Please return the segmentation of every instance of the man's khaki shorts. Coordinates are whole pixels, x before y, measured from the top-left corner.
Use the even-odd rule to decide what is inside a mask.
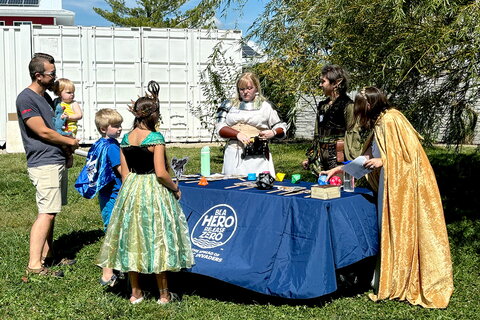
[[[36,200],[39,213],[44,213],[55,214],[60,212],[62,205],[67,205],[67,191],[68,179],[67,170],[64,164],[59,165],[47,165],[36,167],[28,168],[28,172],[30,180],[36,188]]]

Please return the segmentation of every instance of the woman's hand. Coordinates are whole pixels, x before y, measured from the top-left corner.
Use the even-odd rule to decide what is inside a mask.
[[[245,134],[241,132],[238,132],[236,136],[237,140],[244,144],[244,145],[248,145],[250,142],[250,138]]]
[[[330,178],[335,175],[343,172],[343,166],[338,166],[334,168],[326,171],[322,171],[321,170],[320,175],[327,175],[327,180],[328,182]]]
[[[381,158],[372,158],[366,161],[365,162],[363,166],[368,169],[372,170],[383,167],[383,162]]]
[[[264,130],[259,133],[259,137],[262,139],[271,139],[276,136],[276,132],[272,129],[267,129],[269,130]]]

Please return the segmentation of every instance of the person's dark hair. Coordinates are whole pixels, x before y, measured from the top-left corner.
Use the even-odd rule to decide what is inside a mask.
[[[29,64],[29,73],[32,81],[34,81],[36,77],[35,74],[37,73],[41,73],[45,72],[44,63],[47,62],[52,64],[56,63],[55,62],[54,58],[50,55],[45,53],[35,53]]]
[[[159,84],[155,81],[152,80],[148,83],[146,95],[136,100],[133,106],[129,106],[129,109],[135,117],[134,121],[133,128],[139,127],[141,125],[145,126],[150,131],[156,132],[156,126],[160,120],[159,101],[159,97],[158,99],[160,89]]]
[[[365,87],[358,92],[355,98],[354,105],[354,117],[358,122],[361,127],[368,129],[372,129],[374,126],[376,121],[380,115],[386,110],[392,108],[385,94],[379,89],[375,87]]]
[[[339,66],[334,64],[330,65],[326,65],[323,67],[321,72],[322,78],[326,77],[332,85],[338,82],[337,88],[339,95],[345,95],[348,90],[348,86],[350,81],[348,72]]]

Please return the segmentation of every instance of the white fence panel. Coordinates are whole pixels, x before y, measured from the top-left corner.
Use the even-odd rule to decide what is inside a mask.
[[[196,106],[204,100],[201,94],[199,79],[199,74],[205,67],[214,48],[219,42],[223,42],[223,47],[239,68],[242,61],[240,40],[241,31],[212,30],[131,28],[85,27],[76,26],[36,26],[6,27],[0,28],[0,56],[4,62],[0,69],[3,80],[0,86],[0,142],[5,142],[5,124],[7,120],[7,113],[15,112],[15,100],[19,92],[30,84],[27,66],[33,52],[47,52],[55,58],[58,77],[64,77],[73,81],[76,87],[75,98],[81,105],[85,115],[79,122],[79,136],[83,143],[90,143],[99,138],[94,122],[95,112],[104,107],[114,108],[124,116],[124,127],[127,132],[133,122],[133,117],[128,111],[128,105],[140,95],[144,94],[149,80],[157,80],[161,86],[160,96],[161,112],[163,120],[161,127],[167,141],[174,142],[187,142],[210,141],[211,134],[201,127],[200,121],[190,113],[189,104]]]
[[[141,59],[140,40],[140,28],[113,28],[40,26],[34,27],[33,44],[35,52],[45,52],[55,56],[58,77],[68,78],[76,84],[76,100],[80,103],[84,113],[83,119],[79,121],[79,128],[78,137],[87,143],[97,140],[99,136],[94,123],[94,114],[101,108],[111,108],[116,109],[125,117],[126,123],[131,123],[131,116],[127,109],[127,105],[141,93],[141,76],[140,63]]]
[[[144,29],[142,46],[144,54],[143,64],[144,84],[153,79],[158,81],[161,87],[160,94],[161,113],[163,118],[162,131],[168,141],[184,142],[195,141],[210,141],[211,133],[201,127],[200,121],[190,113],[189,108],[197,105],[203,101],[199,93],[199,74],[206,65],[215,45],[222,41],[229,47],[228,55],[234,57],[239,68],[242,60],[240,46],[241,32],[218,30],[211,31],[180,29]]]
[[[89,99],[88,103],[92,119],[89,121],[93,128],[86,132],[91,138],[94,134],[97,138],[99,136],[94,124],[94,115],[97,110],[104,108],[109,108],[116,109],[124,118],[124,126],[128,131],[130,125],[133,121],[133,117],[128,111],[127,106],[141,94],[141,87],[142,85],[140,63],[142,58],[140,46],[141,30],[138,28],[90,28],[88,31],[87,41],[90,62],[88,70],[89,88]]]
[[[16,114],[16,98],[19,92],[31,83],[28,71],[28,64],[31,58],[31,46],[30,42],[31,34],[29,26],[5,27],[0,28],[0,48],[4,48],[0,52],[0,131],[0,146],[5,146],[6,138],[9,133],[7,129],[8,115],[10,113]]]

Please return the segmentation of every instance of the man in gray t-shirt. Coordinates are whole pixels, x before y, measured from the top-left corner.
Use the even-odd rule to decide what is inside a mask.
[[[44,122],[46,127],[50,129],[54,129],[53,122],[54,112],[51,103],[51,97],[45,92],[43,97],[29,88],[25,88],[18,96],[16,101],[17,107],[17,113],[23,142],[26,153],[28,167],[36,167],[49,164],[65,164],[65,155],[61,145],[52,143],[47,140],[40,139],[36,133],[25,124],[28,119],[34,117],[41,117]]]
[[[36,198],[38,210],[38,215],[32,226],[30,234],[30,255],[27,270],[27,275],[32,274],[63,276],[61,272],[51,270],[44,266],[45,258],[52,256],[53,228],[56,214],[60,212],[62,204],[66,203],[66,185],[67,177],[65,165],[66,157],[65,151],[71,152],[79,146],[78,141],[70,137],[62,136],[53,129],[53,120],[54,114],[51,104],[51,100],[46,91],[52,87],[56,77],[56,72],[53,57],[47,54],[36,53],[29,64],[29,70],[32,83],[18,95],[16,103],[20,129],[27,158],[28,176],[36,188]]]

